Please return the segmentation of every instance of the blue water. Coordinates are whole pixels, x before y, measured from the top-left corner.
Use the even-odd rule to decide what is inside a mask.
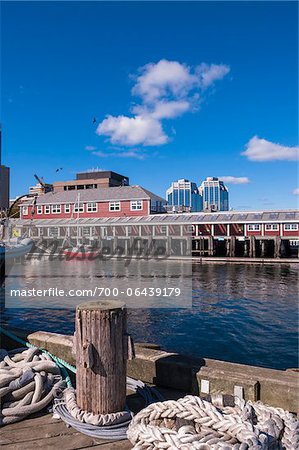
[[[299,366],[298,359],[298,273],[296,264],[274,264],[270,265],[250,264],[230,264],[207,263],[193,265],[193,290],[192,307],[184,309],[169,308],[165,309],[129,309],[128,314],[128,328],[136,341],[151,342],[159,344],[168,351],[174,351],[197,357],[206,357],[272,368],[283,369]],[[30,331],[41,330],[72,334],[74,330],[74,308],[66,309],[57,305],[54,309],[34,309],[25,299],[19,308],[6,308],[2,300],[1,321],[9,326],[22,328]],[[32,272],[31,262],[25,267],[24,284]],[[119,275],[111,273],[111,281]],[[45,262],[49,268],[55,262]]]

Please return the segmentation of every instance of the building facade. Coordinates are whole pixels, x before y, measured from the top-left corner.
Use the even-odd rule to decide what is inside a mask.
[[[149,191],[139,186],[124,186],[120,187],[111,187],[107,188],[82,190],[78,192],[74,190],[48,193],[37,198],[35,204],[33,199],[29,200],[22,204],[21,209],[21,218],[25,219],[29,218],[36,219],[68,219],[112,217],[119,217],[142,216],[164,212],[164,208],[165,200]]]
[[[203,206],[203,211],[207,212],[228,211],[229,209],[229,195],[228,190],[224,183],[216,177],[207,177],[202,183],[199,189],[202,196]]]
[[[197,212],[202,211],[203,207],[202,201],[202,197],[195,182],[189,182],[191,181],[184,179],[180,179],[177,181],[173,182],[170,188],[166,192],[166,196],[169,209],[175,212]]]
[[[112,171],[102,171],[98,171],[82,172],[76,174],[76,179],[67,181],[57,182],[53,183],[54,192],[66,191],[75,190],[82,190],[103,188],[125,186],[129,186],[129,178],[120,174],[116,173]]]
[[[80,243],[92,244],[96,243],[100,247],[110,245],[115,248],[120,247],[128,248],[134,238],[156,242],[160,245],[162,239],[169,254],[177,254],[178,248],[183,257],[186,248],[188,255],[192,251],[192,256],[227,256],[284,258],[292,255],[298,258],[299,228],[299,214],[298,210],[274,211],[264,211],[205,213],[165,214],[136,214],[130,217],[113,215],[106,217],[96,217],[87,213],[83,216],[63,219],[60,214],[56,214],[54,207],[54,214],[38,215],[33,222],[28,214],[22,219],[16,219],[12,221],[13,229],[20,234],[39,239],[45,240],[49,243],[56,239],[62,243],[67,235],[75,239],[79,239]]]
[[[2,134],[1,123],[0,125],[0,211],[5,210],[9,208],[9,204],[10,184],[10,169],[4,165],[1,164],[2,160]]]
[[[0,169],[0,210],[5,210],[10,207],[9,206],[9,196],[10,176],[10,169],[7,167],[1,164]]]

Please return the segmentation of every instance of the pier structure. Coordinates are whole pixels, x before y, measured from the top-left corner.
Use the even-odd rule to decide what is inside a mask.
[[[144,216],[126,217],[108,217],[40,219],[17,219],[11,222],[12,233],[16,235],[29,236],[37,240],[42,240],[50,244],[54,242],[59,246],[68,239],[74,246],[78,241],[83,245],[96,245],[97,250],[108,249],[113,253],[117,249],[122,248],[125,256],[135,246],[140,246],[142,242],[164,246],[167,256],[191,256],[198,257],[287,258],[293,256],[298,256],[299,230],[299,210],[278,210],[274,211],[240,212],[235,211],[211,213],[153,214]]]

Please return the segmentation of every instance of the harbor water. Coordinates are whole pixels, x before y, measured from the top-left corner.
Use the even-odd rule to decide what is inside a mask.
[[[191,270],[192,293],[191,300],[187,299],[184,307],[167,304],[167,307],[149,308],[145,303],[128,310],[128,329],[136,341],[160,344],[165,350],[177,352],[196,357],[205,357],[278,369],[284,369],[298,366],[298,273],[296,264],[241,264],[208,262],[203,264],[193,263]],[[1,322],[10,327],[22,328],[31,332],[39,330],[70,334],[74,332],[75,299],[68,299],[67,306],[61,298],[53,298],[42,307],[36,307],[34,298],[19,298],[15,305],[4,300],[4,291],[2,288],[1,299]],[[20,275],[9,278],[6,289],[20,286],[29,288],[35,279],[40,279],[40,270],[47,274],[42,281],[44,287],[49,287],[61,283],[80,286],[80,280],[88,278],[89,282],[94,282],[93,278],[98,276],[99,270],[95,266],[91,272],[87,262],[74,261],[66,272],[58,261],[45,260],[41,261],[25,261]],[[179,285],[183,286],[191,280],[187,270],[182,270],[182,264],[191,264],[186,262],[163,261],[164,268],[171,264],[179,275],[173,278],[173,286]],[[112,264],[109,268],[109,282],[112,286],[119,282],[119,273]],[[140,264],[136,261],[131,261],[131,269],[137,284]],[[163,276],[169,277],[167,270],[163,271],[157,266],[163,286]],[[129,282],[124,275],[121,280],[122,286]],[[152,262],[153,269],[162,262]]]

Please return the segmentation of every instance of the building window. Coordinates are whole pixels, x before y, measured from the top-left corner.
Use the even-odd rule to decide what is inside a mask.
[[[279,227],[278,228],[278,224],[266,224],[265,226],[265,230],[268,231],[277,231]]]
[[[121,207],[120,206],[120,202],[109,202],[109,211],[120,211]]]
[[[42,214],[43,210],[43,207],[40,205],[38,205],[37,208],[37,213],[38,215]]]
[[[65,204],[64,207],[64,212],[66,213],[70,213],[71,207],[70,209],[70,204]]]
[[[87,212],[97,212],[97,203],[93,202],[91,203],[87,203]]]
[[[74,211],[75,213],[79,213],[84,212],[84,204],[82,203],[79,204],[79,206],[77,202],[74,206]]]
[[[260,231],[260,224],[249,224],[248,227],[248,231]]]
[[[162,225],[160,229],[161,234],[166,234],[167,232],[167,226],[166,225]]]
[[[287,231],[297,231],[298,229],[298,224],[293,223],[291,224],[284,224],[284,230]]]
[[[61,212],[61,205],[57,204],[53,204],[55,205],[52,205],[52,214],[60,214]]]
[[[23,215],[28,215],[28,207],[27,206],[23,206],[22,211]]]
[[[50,214],[50,205],[45,205],[44,212],[46,214]]]
[[[138,210],[142,210],[143,208],[143,204],[142,200],[137,200],[139,201],[131,201],[131,210],[133,211]]]

